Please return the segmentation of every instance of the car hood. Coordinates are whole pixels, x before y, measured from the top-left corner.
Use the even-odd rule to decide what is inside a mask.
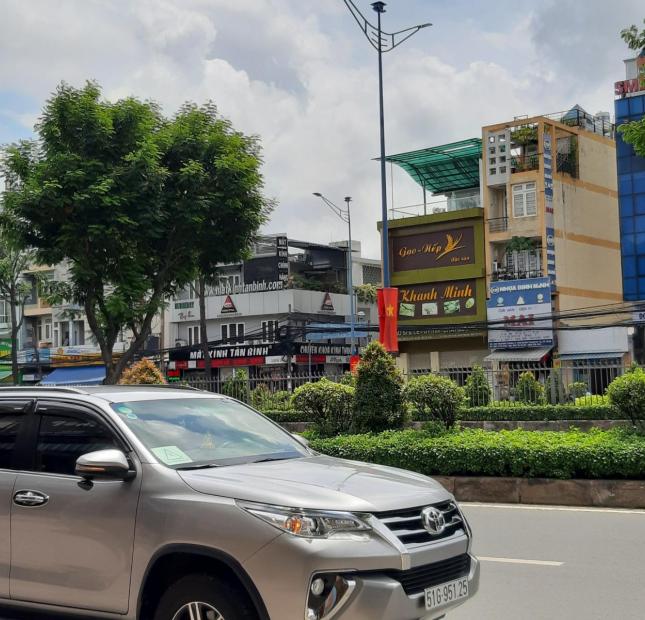
[[[439,483],[423,475],[385,466],[374,465],[322,456],[311,456],[302,458],[262,463],[255,463],[217,468],[178,472],[184,481],[197,492],[269,504],[302,508],[375,512],[414,507],[445,501],[452,497]]]

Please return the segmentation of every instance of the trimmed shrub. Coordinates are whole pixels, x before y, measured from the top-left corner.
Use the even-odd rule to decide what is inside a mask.
[[[313,449],[332,456],[387,465],[414,471],[427,475],[459,475],[524,477],[610,479],[616,478],[645,479],[645,437],[620,429],[605,431],[595,429],[587,433],[575,430],[567,432],[535,432],[519,430],[492,432],[475,429],[435,436],[423,432],[411,430],[339,437],[332,439],[316,439],[310,444]]]
[[[514,393],[517,400],[524,403],[535,404],[544,404],[544,388],[540,382],[535,378],[532,372],[526,371],[520,375],[517,385],[515,386]]]
[[[357,369],[353,425],[351,429],[355,432],[377,432],[388,429],[403,428],[406,418],[406,406],[402,395],[403,379],[392,358],[380,343],[373,341],[366,347]]]
[[[250,392],[250,404],[255,408],[261,411],[288,411],[291,407],[291,393],[284,390],[273,392],[264,384],[260,384]]]
[[[247,371],[243,369],[235,369],[234,374],[230,376],[222,383],[221,390],[221,394],[234,398],[246,403],[250,401],[249,379]]]
[[[580,381],[576,382],[573,382],[568,385],[568,391],[570,398],[574,400],[574,402],[579,398],[586,396],[587,392],[587,383]]]
[[[345,372],[338,380],[339,383],[353,387],[356,387],[356,377],[353,373],[349,372]]]
[[[550,405],[530,406],[526,405],[478,407],[465,409],[459,417],[465,421],[519,421],[523,420],[532,421],[585,420],[622,420],[626,419],[617,409],[609,405],[599,405],[579,406],[571,405]]]
[[[468,406],[472,407],[489,405],[491,400],[491,388],[483,368],[480,366],[476,365],[466,381],[465,386],[465,392],[468,399]]]
[[[295,389],[292,400],[294,408],[309,416],[316,432],[323,437],[329,437],[349,431],[352,425],[352,413],[354,394],[354,388],[324,378],[319,381],[305,384]]]
[[[410,379],[404,389],[404,396],[416,411],[422,414],[424,418],[441,422],[447,428],[453,427],[466,400],[466,395],[463,389],[454,382],[448,378],[430,374]]]
[[[607,395],[593,395],[589,394],[591,395],[586,395],[575,398],[574,403],[577,406],[585,407],[596,406],[609,406],[610,402]]]
[[[639,368],[634,368],[625,374],[613,380],[607,389],[607,393],[610,403],[620,411],[624,416],[629,418],[635,426],[645,430],[645,372]]]
[[[119,384],[126,385],[163,384],[167,384],[163,374],[150,358],[143,358],[126,369],[119,380]]]

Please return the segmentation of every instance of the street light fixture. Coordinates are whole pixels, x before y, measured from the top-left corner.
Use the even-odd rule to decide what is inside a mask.
[[[355,309],[353,283],[352,241],[351,226],[350,203],[352,199],[349,195],[345,197],[346,208],[344,209],[336,205],[319,192],[314,192],[313,195],[319,198],[342,220],[348,224],[348,239],[347,268],[348,276],[347,281],[350,299],[350,344],[352,356],[356,352],[355,347]]]
[[[369,42],[378,51],[379,85],[380,135],[380,165],[381,179],[382,235],[383,284],[385,288],[390,286],[388,236],[387,200],[385,153],[383,83],[382,54],[392,50],[421,30],[432,25],[431,23],[424,23],[392,33],[383,32],[381,26],[381,16],[385,11],[386,3],[381,1],[374,2],[370,5],[377,14],[377,27],[370,23],[362,14],[352,0],[344,0],[345,4]]]

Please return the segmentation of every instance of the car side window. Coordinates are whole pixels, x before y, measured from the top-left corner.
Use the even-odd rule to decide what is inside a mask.
[[[14,453],[19,433],[27,418],[26,411],[30,403],[15,401],[5,401],[0,403],[0,469],[13,469]]]
[[[36,458],[35,469],[40,472],[70,475],[74,475],[76,460],[82,455],[93,451],[116,448],[121,450],[121,446],[109,428],[94,418],[75,412],[67,412],[64,408],[48,407],[46,411],[41,413],[36,450]]]

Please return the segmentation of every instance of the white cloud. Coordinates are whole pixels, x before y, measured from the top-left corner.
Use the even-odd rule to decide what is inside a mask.
[[[319,190],[339,203],[347,193],[354,197],[355,236],[363,240],[369,254],[378,255],[377,220],[380,216],[379,166],[372,158],[379,155],[376,58],[340,2],[302,3],[297,0],[18,0],[4,0],[0,32],[0,81],[4,90],[44,100],[61,79],[79,85],[87,78],[97,78],[110,98],[132,94],[158,100],[170,114],[185,100],[213,100],[241,131],[259,134],[263,141],[267,192],[280,201],[269,229],[300,238],[325,241],[345,235],[344,227],[310,193]],[[397,152],[478,136],[481,126],[516,116],[563,109],[577,101],[593,110],[610,105],[611,92],[609,73],[620,66],[620,47],[614,23],[629,24],[636,0],[618,0],[618,12],[607,29],[603,25],[607,11],[598,0],[585,3],[584,17],[578,15],[579,3],[569,0],[532,9],[498,30],[478,30],[475,17],[450,41],[460,48],[457,55],[445,43],[434,49],[435,38],[421,34],[385,58],[387,151]],[[397,206],[421,200],[421,190],[395,169],[394,201]],[[611,42],[611,53],[618,59],[603,59],[605,39]],[[33,115],[33,110],[12,111],[13,117]],[[602,68],[600,79],[595,79],[593,66]],[[563,24],[552,27],[561,11]]]

